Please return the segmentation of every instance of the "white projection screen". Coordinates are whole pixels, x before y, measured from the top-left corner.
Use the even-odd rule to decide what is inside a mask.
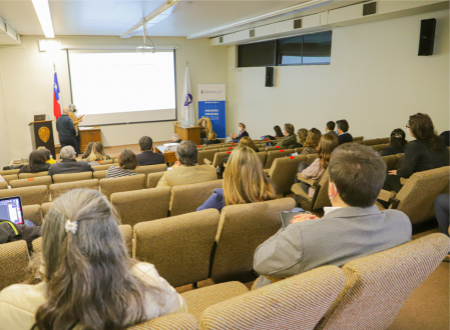
[[[175,54],[174,50],[164,51],[158,51],[154,53],[138,53],[133,50],[68,50],[69,65],[72,99],[77,108],[77,116],[86,115],[81,126],[107,125],[176,120],[176,90],[175,67]]]

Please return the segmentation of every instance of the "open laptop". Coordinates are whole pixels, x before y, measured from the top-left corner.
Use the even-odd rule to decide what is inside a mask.
[[[16,224],[24,224],[24,220],[20,196],[14,196],[16,197],[0,198],[0,219],[8,220]]]
[[[294,217],[298,215],[308,213],[306,214],[311,214],[310,212],[306,211],[284,211],[280,213],[280,218],[282,225],[283,228],[285,228],[289,225],[290,225]]]

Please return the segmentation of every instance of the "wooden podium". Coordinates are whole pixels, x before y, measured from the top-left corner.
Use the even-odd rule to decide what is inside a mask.
[[[29,123],[31,133],[32,145],[33,150],[35,150],[39,147],[44,147],[50,151],[54,159],[56,159],[56,156],[54,140],[53,129],[52,125],[53,119],[48,121],[37,121]]]
[[[201,131],[202,127],[196,125],[192,126],[188,125],[182,125],[179,123],[174,123],[174,132],[180,136],[180,139],[185,140],[190,140],[194,142],[195,144],[200,145],[201,143]]]
[[[101,130],[99,126],[96,126],[92,127],[79,127],[80,141],[80,145],[79,147],[81,152],[84,152],[87,146],[90,142],[98,142],[102,143],[101,132]]]

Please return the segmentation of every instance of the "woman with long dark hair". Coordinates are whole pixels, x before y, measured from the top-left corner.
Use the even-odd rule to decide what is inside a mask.
[[[304,149],[302,150],[301,154],[305,154],[305,155],[317,153],[317,148],[319,144],[322,134],[319,129],[313,128],[308,132],[308,134],[306,140],[303,145]]]
[[[35,173],[48,171],[50,164],[47,163],[46,160],[45,154],[40,150],[35,150],[30,153],[29,157],[29,161],[28,165],[25,165],[20,169],[19,174],[22,173]]]
[[[406,134],[405,133],[402,129],[398,128],[396,129],[395,129],[391,132],[390,141],[389,145],[381,152],[381,156],[395,155],[400,153],[404,153],[406,146],[407,142],[405,138]]]

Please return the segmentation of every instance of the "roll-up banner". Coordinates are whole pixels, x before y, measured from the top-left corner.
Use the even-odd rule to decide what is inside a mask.
[[[217,133],[217,138],[226,138],[226,119],[225,115],[226,109],[226,103],[225,84],[198,84],[198,109],[199,119],[203,116],[209,117],[211,121],[213,127],[213,131]]]

